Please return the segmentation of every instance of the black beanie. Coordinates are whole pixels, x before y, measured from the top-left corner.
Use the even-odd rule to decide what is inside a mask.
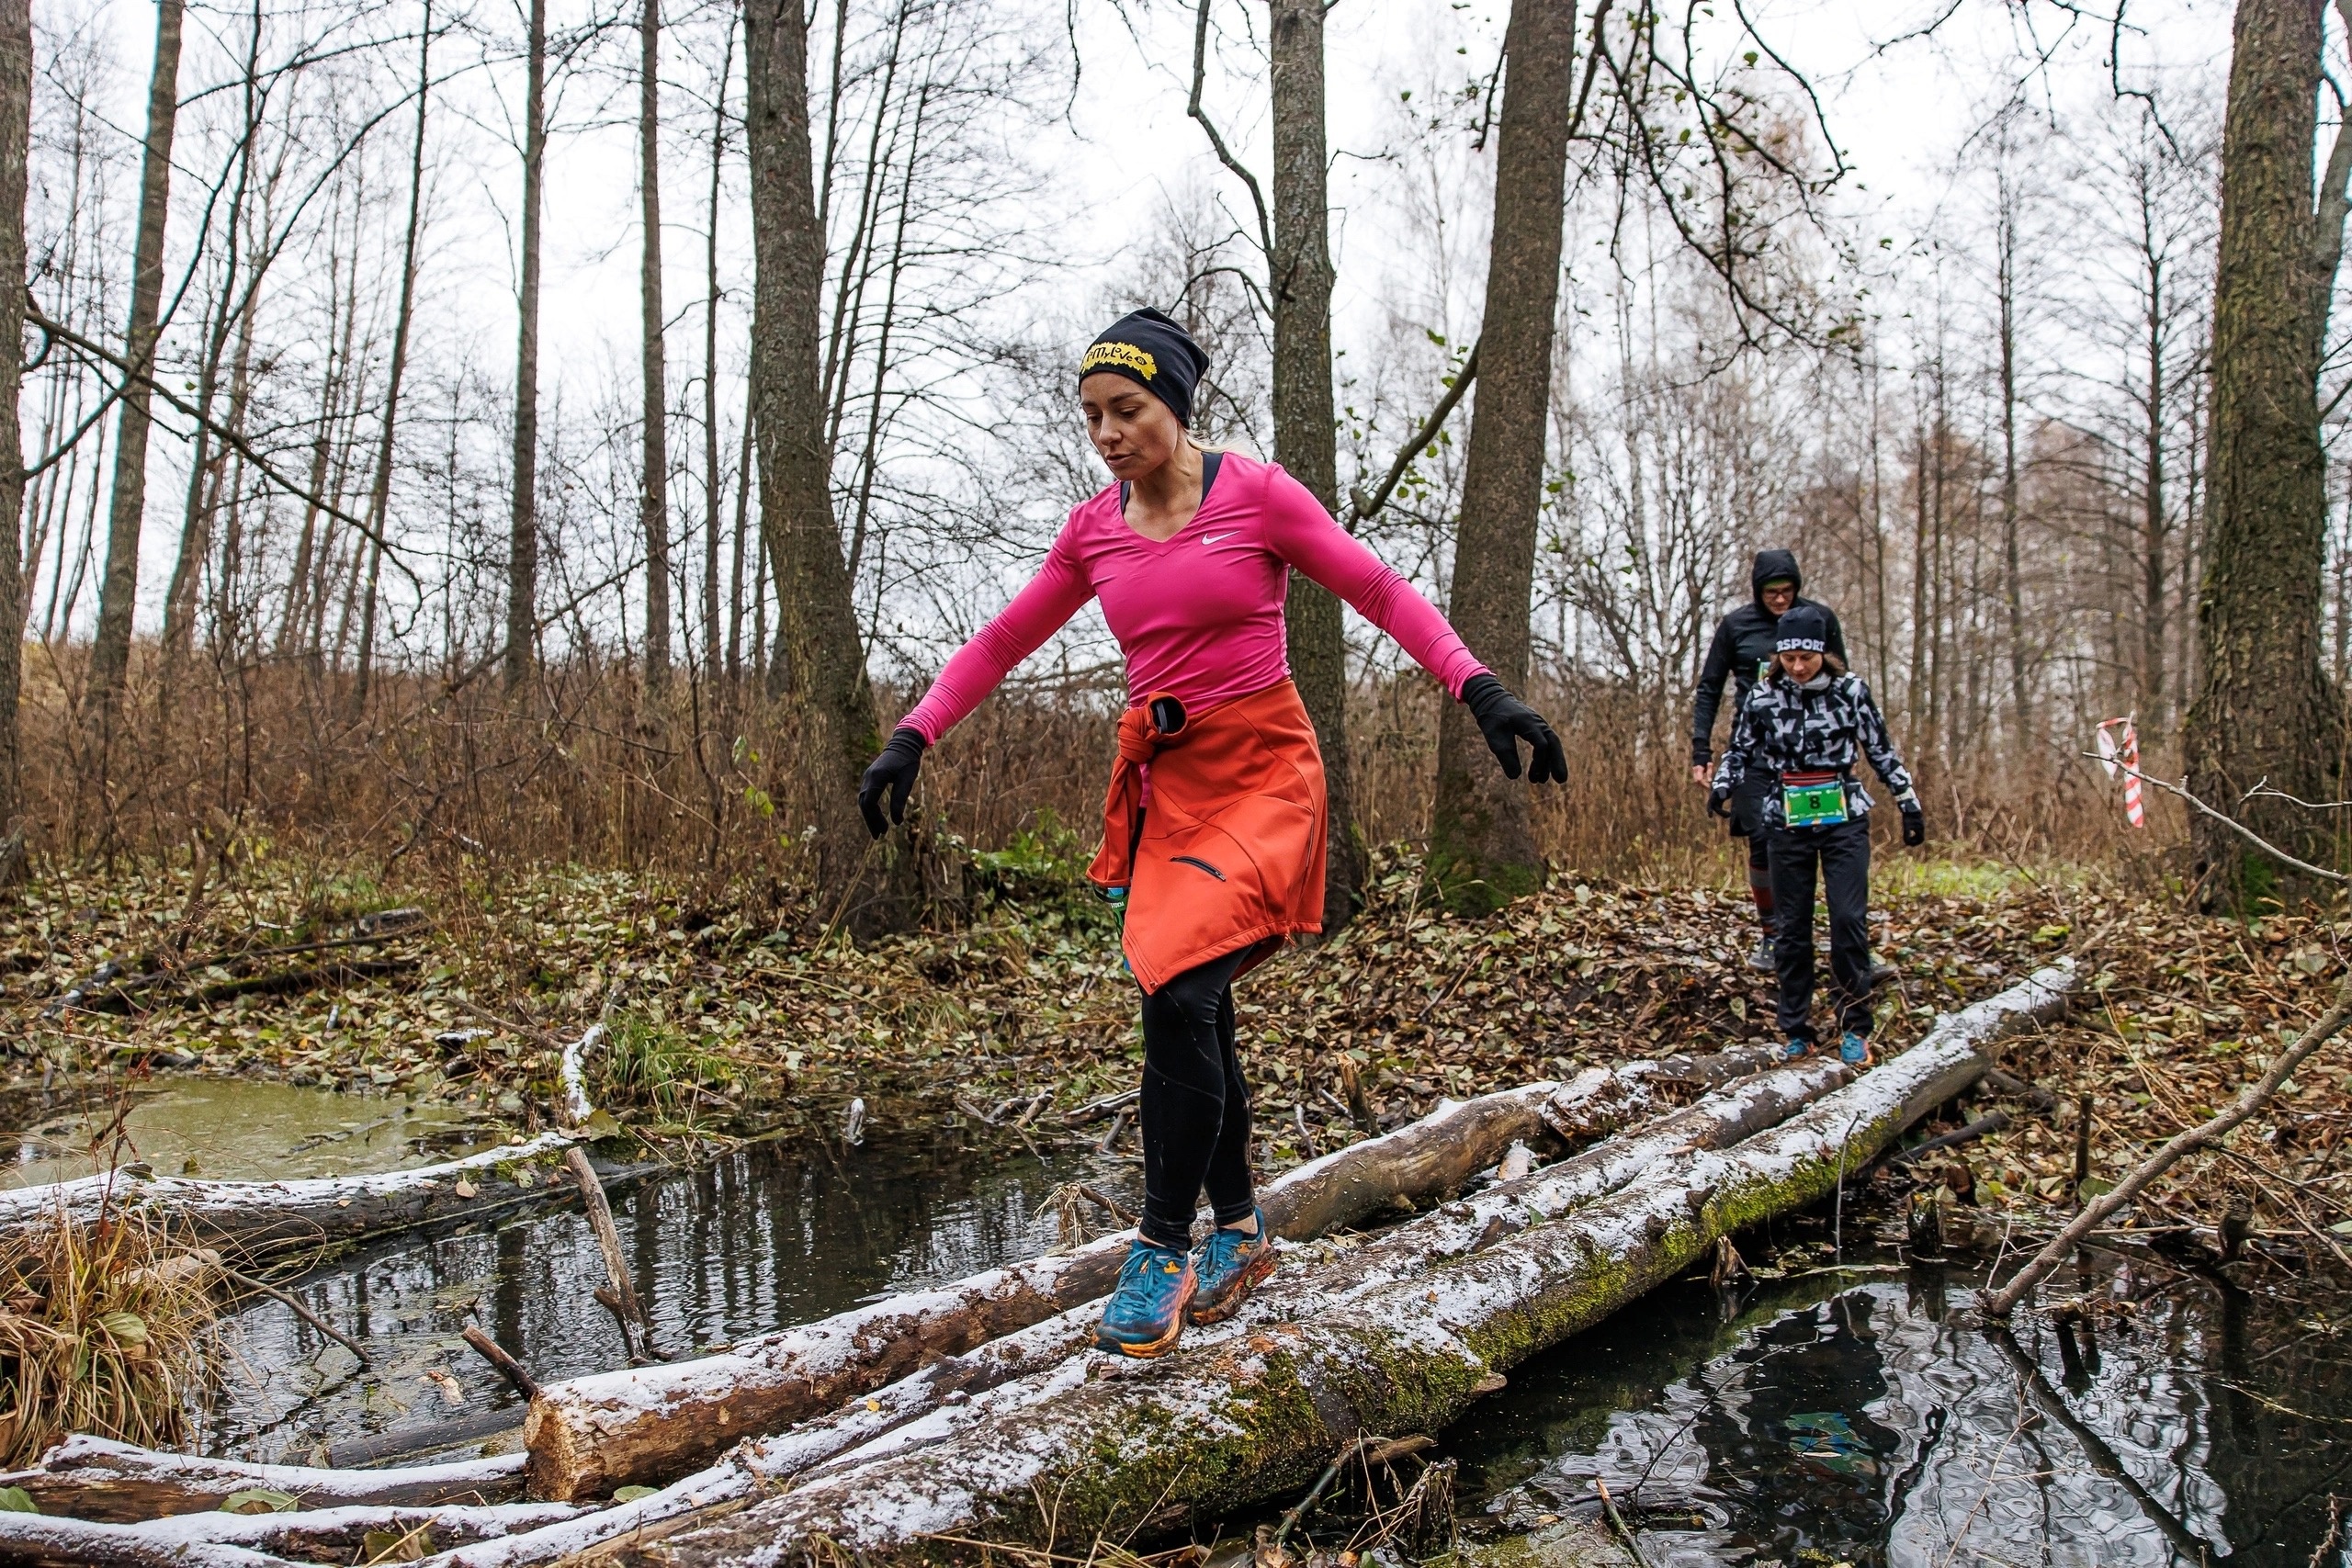
[[[1776,651],[1799,651],[1824,653],[1827,652],[1827,621],[1826,614],[1818,605],[1799,602],[1780,616],[1777,625]]]
[[[1148,307],[1125,315],[1097,337],[1081,358],[1078,378],[1106,372],[1127,377],[1159,397],[1173,412],[1181,423],[1189,426],[1193,390],[1208,367],[1207,356],[1185,330],[1163,312]]]

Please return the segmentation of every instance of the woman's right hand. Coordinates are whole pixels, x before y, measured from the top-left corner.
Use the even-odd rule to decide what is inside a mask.
[[[919,772],[922,756],[928,743],[920,731],[903,724],[895,730],[888,743],[865,771],[858,798],[859,806],[871,836],[879,840],[893,823],[903,823],[905,807]],[[887,822],[880,804],[887,790],[891,807]]]

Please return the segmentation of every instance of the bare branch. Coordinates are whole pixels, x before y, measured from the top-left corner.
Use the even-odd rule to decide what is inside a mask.
[[[1203,107],[1210,0],[1197,0],[1193,74],[1186,112],[1202,126],[1221,163],[1244,182],[1251,197],[1258,224],[1261,250],[1271,268],[1274,252],[1267,207],[1261,186],[1255,175],[1234,154]]]
[[[1400,448],[1380,486],[1369,497],[1359,487],[1351,491],[1350,532],[1380,511],[1413,462],[1430,447],[1447,419],[1468,389],[1477,372],[1479,347],[1475,342],[1442,399],[1412,438]]]

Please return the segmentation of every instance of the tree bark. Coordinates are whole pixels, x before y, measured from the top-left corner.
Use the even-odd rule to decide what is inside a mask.
[[[371,689],[379,613],[379,592],[395,450],[396,425],[413,322],[427,124],[434,0],[424,0],[421,28],[416,112],[412,155],[411,186],[404,234],[401,271],[368,518],[372,537],[357,542],[356,548],[367,557],[354,694],[354,707],[364,709]]]
[[[824,273],[825,239],[817,222],[807,94],[807,21],[800,6],[779,0],[746,0],[747,121],[755,271],[751,401],[758,452],[761,525],[775,567],[779,599],[778,659],[791,670],[790,694],[802,739],[797,758],[812,813],[812,884],[840,889],[848,930],[862,937],[887,929],[910,913],[900,902],[863,888],[869,842],[854,802],[859,778],[880,741],[849,576],[831,503],[831,454],[824,434],[825,404],[819,395],[819,306]]]
[[[2168,536],[2165,455],[2167,398],[2165,352],[2167,287],[2166,258],[2157,240],[2150,152],[2136,168],[2145,295],[2145,446],[2143,474],[2140,616],[2142,624],[2139,724],[2143,733],[2159,733],[2167,716],[2165,646],[2169,629]]]
[[[664,356],[659,155],[659,0],[640,0],[640,177],[643,238],[640,272],[643,423],[640,520],[646,551],[645,670],[648,688],[658,693],[668,682],[672,660],[671,562],[667,496],[666,372]]]
[[[2199,606],[2199,682],[2183,736],[2192,793],[2227,805],[2258,782],[2307,799],[2323,797],[2337,721],[2320,664],[2320,600],[2324,555],[2324,465],[2315,399],[2330,290],[2342,242],[2345,133],[2339,132],[2315,213],[2313,160],[2323,42],[2322,11],[2316,0],[2238,0],[2223,135],[2222,197],[2211,355],[2212,410],[2204,574]],[[2241,908],[2259,906],[2280,894],[2276,868],[2219,825],[2199,818],[2191,828],[2211,897]],[[2324,862],[2326,831],[2319,818],[2271,800],[2252,800],[2241,808],[2250,827],[2303,858]]]
[[[724,672],[720,600],[720,556],[724,503],[717,389],[718,312],[720,299],[718,229],[719,220],[725,137],[727,88],[732,67],[733,28],[731,15],[713,109],[708,218],[706,251],[706,316],[703,415],[705,456],[704,509],[703,662],[707,679],[716,690]],[[736,559],[735,583],[740,589],[740,548]]]
[[[2002,1029],[2060,1004],[2068,976],[2047,971],[2024,987],[1942,1021],[1927,1041],[1790,1120],[1726,1148],[1655,1163],[1629,1185],[1561,1220],[1529,1203],[1510,1216],[1525,1226],[1433,1271],[1403,1268],[1342,1305],[1176,1353],[1140,1377],[1076,1380],[1038,1400],[1019,1402],[944,1441],[848,1464],[718,1519],[638,1535],[617,1553],[624,1562],[695,1565],[791,1560],[823,1538],[832,1548],[874,1562],[918,1559],[947,1535],[1031,1550],[1105,1537],[1121,1540],[1253,1504],[1312,1479],[1338,1448],[1367,1432],[1436,1432],[1458,1419],[1504,1370],[1598,1322],[1686,1269],[1725,1235],[1823,1200],[1915,1121],[1984,1073]]]
[[[538,556],[536,502],[536,463],[538,418],[538,354],[542,205],[545,149],[546,0],[530,0],[524,145],[516,385],[513,438],[512,483],[503,682],[510,698],[524,688],[535,665],[537,649],[536,602]]]
[[[2006,168],[2002,170],[1996,218],[1998,340],[2003,456],[2000,498],[2004,574],[2003,584],[2014,731],[2019,746],[2030,746],[2033,731],[2025,643],[2020,537],[2020,501],[2017,435],[2016,289],[2018,197]]]
[[[1274,457],[1327,510],[1339,513],[1330,326],[1334,271],[1329,250],[1324,16],[1320,0],[1270,0],[1272,252],[1267,260],[1272,308],[1272,394]],[[1341,604],[1329,590],[1293,571],[1284,605],[1291,672],[1314,727],[1324,763],[1329,821],[1324,931],[1335,931],[1352,916],[1360,899],[1367,859],[1363,834],[1354,816],[1346,720],[1348,671]]]
[[[1514,0],[1506,37],[1508,73],[1498,135],[1494,219],[1480,345],[1481,363],[1453,564],[1451,619],[1473,653],[1508,687],[1521,692],[1528,679],[1533,562],[1544,468],[1561,255],[1565,170],[1571,111],[1574,6],[1564,0]],[[1430,860],[1447,904],[1464,912],[1486,911],[1540,886],[1544,868],[1532,831],[1527,784],[1502,777],[1466,708],[1449,703],[1442,711]]]
[[[158,0],[156,44],[151,75],[130,312],[123,356],[134,367],[122,390],[110,504],[107,556],[91,660],[91,711],[96,725],[101,789],[111,750],[114,728],[127,677],[138,582],[140,539],[143,519],[152,391],[146,378],[156,351],[177,105],[176,85],[185,0]]]
[[[23,866],[21,829],[22,795],[19,717],[25,598],[20,525],[25,490],[19,403],[22,381],[23,289],[0,290],[0,628],[7,628],[0,637],[0,837],[14,840],[17,851],[0,860],[0,880],[14,880]],[[25,221],[33,62],[29,0],[0,0],[0,277],[24,278],[27,265]]]
[[[278,1563],[369,1562],[363,1546],[370,1534],[414,1535],[416,1544],[440,1550],[508,1538],[569,1520],[580,1511],[569,1505],[536,1503],[483,1506],[461,1505],[359,1505],[254,1515],[193,1511],[138,1523],[109,1523],[18,1514],[0,1515],[0,1549],[17,1568],[268,1568]]]

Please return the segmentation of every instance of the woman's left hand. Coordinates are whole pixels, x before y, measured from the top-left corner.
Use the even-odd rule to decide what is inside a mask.
[[[1508,778],[1517,779],[1522,772],[1518,742],[1525,740],[1532,751],[1528,774],[1531,784],[1566,783],[1567,773],[1563,745],[1544,717],[1510,694],[1493,674],[1481,672],[1464,684],[1461,700],[1468,707]]]

